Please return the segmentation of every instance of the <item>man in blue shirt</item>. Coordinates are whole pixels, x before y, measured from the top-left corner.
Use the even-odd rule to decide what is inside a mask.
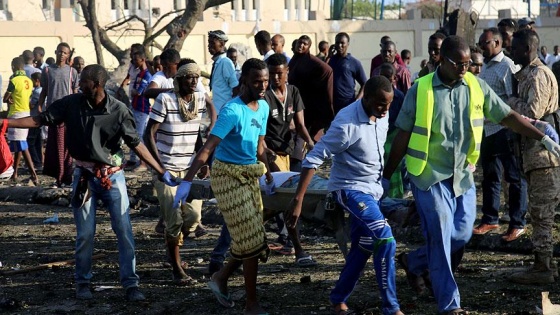
[[[396,246],[391,229],[380,210],[379,201],[383,194],[382,180],[384,144],[388,128],[388,120],[387,113],[393,98],[393,90],[391,82],[384,77],[374,76],[365,84],[364,97],[347,106],[338,113],[327,132],[307,155],[303,162],[303,169],[295,196],[291,202],[285,215],[286,223],[289,227],[295,227],[301,212],[304,195],[316,169],[328,158],[332,158],[332,167],[327,189],[335,194],[337,203],[351,215],[351,237],[352,245],[339,279],[330,296],[330,300],[336,314],[349,313],[346,302],[354,288],[367,261],[373,253],[374,267],[382,302],[382,311],[384,315],[402,314],[397,300],[396,291],[394,258]]]
[[[335,114],[343,108],[362,96],[364,85],[367,79],[365,72],[359,60],[353,57],[348,51],[349,43],[350,39],[348,34],[344,32],[336,34],[335,43],[336,54],[330,58],[328,63],[333,71],[333,92],[334,108]],[[361,86],[360,90],[356,97],[355,88],[356,82]]]
[[[215,150],[215,158],[212,171],[212,186],[221,211],[232,238],[231,259],[222,269],[211,276],[208,285],[222,306],[230,308],[235,305],[228,291],[227,284],[230,277],[237,268],[243,265],[246,294],[245,314],[265,314],[257,299],[256,286],[259,259],[266,262],[269,253],[263,221],[263,210],[258,180],[265,173],[268,193],[272,193],[274,181],[269,169],[264,148],[264,138],[266,131],[269,107],[264,98],[268,84],[269,75],[266,63],[253,57],[243,64],[241,77],[244,87],[242,94],[228,102],[223,108],[217,122],[204,146],[196,155],[187,174],[177,190],[174,205],[178,205],[179,201],[185,202],[189,194],[192,180],[200,168],[204,165]]]
[[[220,30],[208,32],[208,51],[212,55],[213,62],[210,81],[210,88],[212,91],[212,98],[217,112],[219,115],[221,109],[228,101],[232,99],[233,94],[233,90],[239,84],[233,62],[226,56],[225,44],[228,40],[227,34]]]

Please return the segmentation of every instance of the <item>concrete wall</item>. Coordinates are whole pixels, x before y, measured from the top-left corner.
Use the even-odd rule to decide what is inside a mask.
[[[412,72],[418,71],[420,60],[427,58],[427,39],[439,26],[438,21],[417,19],[409,20],[360,21],[334,21],[323,19],[312,21],[284,21],[284,11],[279,5],[276,9],[277,13],[266,11],[267,18],[260,21],[232,22],[231,17],[232,11],[230,5],[224,5],[216,12],[212,8],[204,12],[204,21],[198,23],[185,42],[180,55],[192,58],[210,70],[211,58],[206,48],[207,32],[214,29],[225,29],[230,38],[229,43],[248,47],[248,57],[259,57],[252,37],[258,30],[267,29],[271,34],[282,33],[286,39],[285,51],[291,54],[290,47],[292,41],[305,33],[313,39],[312,54],[317,52],[316,46],[319,41],[326,40],[332,43],[337,32],[344,31],[351,35],[350,52],[362,62],[366,73],[369,73],[370,59],[379,53],[379,41],[382,36],[389,35],[395,41],[398,51],[405,49],[411,50],[414,57],[411,64]],[[10,65],[11,59],[26,49],[32,49],[36,46],[43,46],[47,52],[46,57],[53,56],[57,43],[64,40],[76,49],[75,54],[82,56],[87,64],[95,63],[95,56],[90,34],[83,21],[76,21],[77,16],[72,8],[62,8],[57,10],[60,21],[0,21],[0,46],[2,50],[0,57],[0,73],[3,78],[2,94],[7,86],[7,79],[11,74]],[[553,45],[560,44],[558,37],[560,29],[560,18],[540,18],[536,20],[542,45],[548,46],[550,51]],[[119,33],[115,32],[111,36],[123,49],[142,40],[142,34],[138,32]],[[312,10],[316,10],[323,16],[328,13],[328,0],[312,0]],[[484,28],[496,25],[497,20],[479,20],[477,26],[476,39]],[[104,55],[107,68],[115,68],[119,62],[106,51]],[[98,1],[105,20],[109,18],[110,6],[109,2]],[[164,35],[157,40],[163,46],[168,39]],[[152,6],[156,3],[163,8],[163,2],[152,0]],[[161,52],[154,48],[153,54],[157,55]],[[13,6],[14,0],[9,0],[9,6]],[[229,19],[225,14],[230,13]]]

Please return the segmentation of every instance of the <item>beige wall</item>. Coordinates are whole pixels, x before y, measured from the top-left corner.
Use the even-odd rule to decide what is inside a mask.
[[[418,71],[420,60],[427,58],[427,38],[440,26],[436,20],[426,20],[342,21],[321,20],[317,21],[283,21],[283,12],[278,12],[275,16],[272,11],[267,13],[268,18],[262,21],[234,22],[221,16],[215,19],[213,9],[204,12],[204,21],[198,23],[185,42],[180,55],[192,58],[210,70],[211,60],[206,48],[207,32],[214,29],[225,29],[229,35],[231,44],[241,44],[249,48],[249,54],[254,57],[259,57],[252,37],[257,30],[266,29],[272,34],[281,33],[286,37],[285,51],[291,55],[290,47],[292,40],[297,38],[302,34],[306,34],[313,39],[312,54],[317,52],[316,45],[321,40],[326,40],[332,43],[337,32],[344,31],[351,35],[350,52],[362,62],[366,73],[369,73],[370,61],[372,57],[379,53],[379,40],[384,35],[390,35],[395,42],[399,51],[405,48],[411,50],[414,56],[411,66],[413,72]],[[0,57],[0,73],[3,78],[3,93],[7,86],[7,80],[11,74],[10,63],[12,58],[21,54],[24,49],[31,49],[36,46],[43,46],[47,53],[46,57],[52,56],[58,42],[65,41],[76,49],[75,55],[81,55],[87,64],[95,63],[95,56],[89,30],[79,21],[75,23],[73,9],[60,9],[61,22],[50,21],[34,22],[0,21],[0,43],[2,50]],[[541,42],[552,50],[552,46],[559,44],[560,18],[542,18],[537,21],[538,31],[541,37]],[[124,36],[120,33],[113,33],[112,38],[124,49],[133,43],[141,41],[142,34],[134,32]],[[117,61],[109,52],[104,52],[106,66],[111,69],[118,65]],[[496,20],[481,20],[478,24],[477,38],[483,28],[496,25]],[[325,5],[327,0],[315,0],[311,2],[314,10]],[[168,39],[163,36],[157,40],[163,46]],[[230,10],[228,6],[221,6],[220,12]],[[158,50],[154,48],[154,55],[159,54]],[[99,0],[101,6],[108,4]],[[10,7],[14,0],[9,0]],[[152,4],[160,2],[153,0]],[[111,10],[106,6],[106,12]]]

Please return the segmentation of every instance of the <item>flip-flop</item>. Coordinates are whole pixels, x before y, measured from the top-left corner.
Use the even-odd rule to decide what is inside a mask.
[[[185,278],[179,278],[174,276],[172,280],[175,285],[182,286],[193,285],[197,283],[197,280],[196,280],[191,277],[187,275],[187,277]]]
[[[231,294],[224,295],[220,290],[219,287],[216,282],[214,282],[211,277],[207,285],[213,293],[217,299],[220,304],[221,305],[227,308],[233,308],[235,305],[234,301],[231,298]]]
[[[276,251],[279,254],[288,256],[290,255],[294,255],[295,253],[295,249],[293,247],[283,246],[281,249]]]
[[[268,244],[269,249],[275,251],[281,250],[283,247],[283,245],[278,243],[272,243]]]
[[[333,314],[338,315],[351,315],[356,314],[355,311],[354,311],[350,309],[340,309],[337,311],[333,306],[331,309],[333,313]]]
[[[307,255],[299,258],[296,258],[296,264],[300,267],[313,267],[317,266],[318,263],[315,261],[311,255]]]

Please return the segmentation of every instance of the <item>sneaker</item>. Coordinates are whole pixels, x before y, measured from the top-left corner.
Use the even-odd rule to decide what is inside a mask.
[[[138,287],[131,287],[127,289],[126,290],[126,299],[129,301],[142,301],[146,300],[145,296],[141,293]]]
[[[76,298],[80,300],[89,300],[93,299],[93,296],[91,292],[89,284],[85,283],[86,284],[77,284],[76,289]]]

